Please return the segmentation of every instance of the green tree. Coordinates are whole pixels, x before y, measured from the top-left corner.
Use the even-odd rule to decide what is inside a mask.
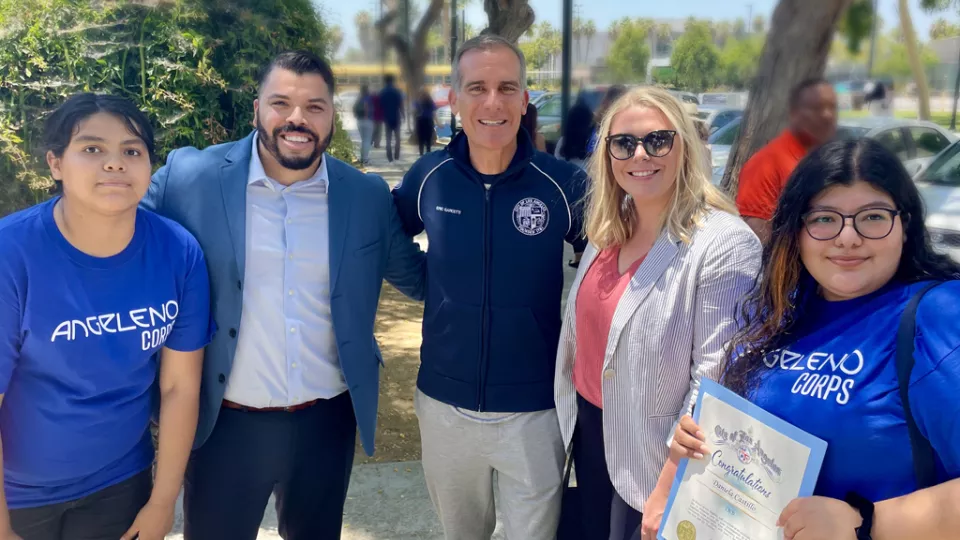
[[[734,39],[728,40],[720,53],[720,82],[730,87],[738,89],[746,89],[756,74],[765,40],[762,36],[753,35],[740,39]]]
[[[838,25],[838,31],[846,40],[847,48],[854,54],[859,53],[861,43],[871,35],[876,15],[873,8],[872,0],[853,0],[843,15]]]
[[[941,17],[936,20],[930,29],[930,39],[939,39],[960,36],[960,25],[948,22],[947,20]]]
[[[678,39],[671,58],[671,65],[675,69],[677,82],[680,87],[686,90],[694,92],[703,92],[716,84],[720,70],[720,57],[716,47],[713,43],[709,25],[704,22],[691,19],[686,23],[684,34]]]
[[[649,47],[647,43],[650,30],[650,25],[644,20],[631,20],[623,23],[618,29],[617,36],[609,51],[606,62],[610,75],[614,82],[621,83],[632,83],[645,80],[647,68],[651,54]]]
[[[526,39],[520,41],[520,47],[530,66],[535,70],[542,69],[550,59],[554,55],[562,50],[562,36],[559,30],[555,29],[547,20],[542,22],[530,28],[525,35]]]
[[[182,146],[203,147],[241,138],[251,130],[258,72],[279,51],[306,48],[329,56],[329,31],[309,0],[169,0],[149,4],[128,2],[93,3],[82,0],[0,0],[0,216],[46,198],[52,185],[40,145],[42,121],[69,95],[83,91],[112,93],[128,97],[147,113],[157,130],[158,154],[162,160],[171,149]],[[339,128],[329,151],[336,156],[352,161],[352,146],[345,132]]]
[[[878,40],[874,73],[878,76],[884,76],[901,81],[913,79],[913,72],[906,44],[896,41],[893,35],[888,35]],[[929,48],[921,45],[918,50],[924,72],[939,63],[937,55]]]

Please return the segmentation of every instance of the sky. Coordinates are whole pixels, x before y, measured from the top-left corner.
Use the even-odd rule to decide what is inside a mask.
[[[650,0],[574,0],[574,13],[580,12],[580,16],[586,19],[592,18],[600,31],[605,30],[611,22],[624,16],[668,19],[693,17],[717,20],[734,20],[741,17],[746,20],[752,9],[753,16],[762,15],[769,21],[777,0],[682,0],[671,2],[657,2]],[[330,24],[340,24],[346,37],[341,52],[358,45],[353,19],[357,12],[365,9],[375,14],[378,0],[314,0]],[[562,0],[530,0],[538,21],[546,20],[559,27],[562,21]],[[929,28],[940,15],[928,15],[919,8],[920,0],[910,0],[912,17],[919,37],[923,40],[928,39]],[[468,23],[477,28],[485,27],[486,20],[482,0],[471,0],[465,16]],[[888,27],[898,23],[897,0],[878,0],[881,16]],[[956,12],[941,15],[956,23],[960,18]],[[625,10],[624,5],[634,7]]]

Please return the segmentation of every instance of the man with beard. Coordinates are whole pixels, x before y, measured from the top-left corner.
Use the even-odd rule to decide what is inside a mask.
[[[185,148],[170,152],[165,166],[156,172],[143,205],[182,224],[199,240],[209,263],[214,317],[220,330],[205,353],[198,434],[185,479],[185,536],[187,540],[255,540],[269,496],[276,495],[280,534],[287,540],[339,539],[357,429],[366,453],[373,455],[381,355],[372,331],[383,278],[414,299],[423,297],[424,255],[404,233],[385,181],[365,174],[324,153],[334,133],[334,75],[326,62],[308,52],[286,52],[275,58],[263,73],[254,107],[257,130],[242,140],[205,149]]]

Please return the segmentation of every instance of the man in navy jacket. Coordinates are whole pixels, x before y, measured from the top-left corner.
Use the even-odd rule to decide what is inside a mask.
[[[564,453],[553,400],[554,368],[561,324],[564,240],[582,249],[581,203],[587,179],[579,168],[537,151],[519,122],[528,102],[523,55],[514,45],[496,36],[486,35],[465,42],[457,54],[450,100],[453,110],[461,115],[463,130],[445,149],[420,158],[393,193],[406,233],[412,236],[426,230],[429,241],[421,365],[416,400],[423,446],[423,461],[428,487],[448,539],[489,539],[494,529],[493,474],[496,470],[507,538],[554,539],[558,525]]]

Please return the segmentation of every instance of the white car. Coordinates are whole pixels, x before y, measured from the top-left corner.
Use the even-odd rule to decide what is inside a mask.
[[[863,137],[875,139],[899,157],[911,175],[916,174],[932,161],[934,157],[958,139],[957,135],[931,122],[881,117],[868,117],[857,119],[844,119],[839,122],[837,136],[841,138],[854,138]],[[718,185],[725,171],[730,150],[739,134],[741,119],[736,119],[711,135],[708,141],[712,154],[713,182]]]
[[[949,255],[956,261],[960,262],[960,143],[953,143],[914,177],[915,182],[922,196],[927,214],[926,224],[935,248]]]

